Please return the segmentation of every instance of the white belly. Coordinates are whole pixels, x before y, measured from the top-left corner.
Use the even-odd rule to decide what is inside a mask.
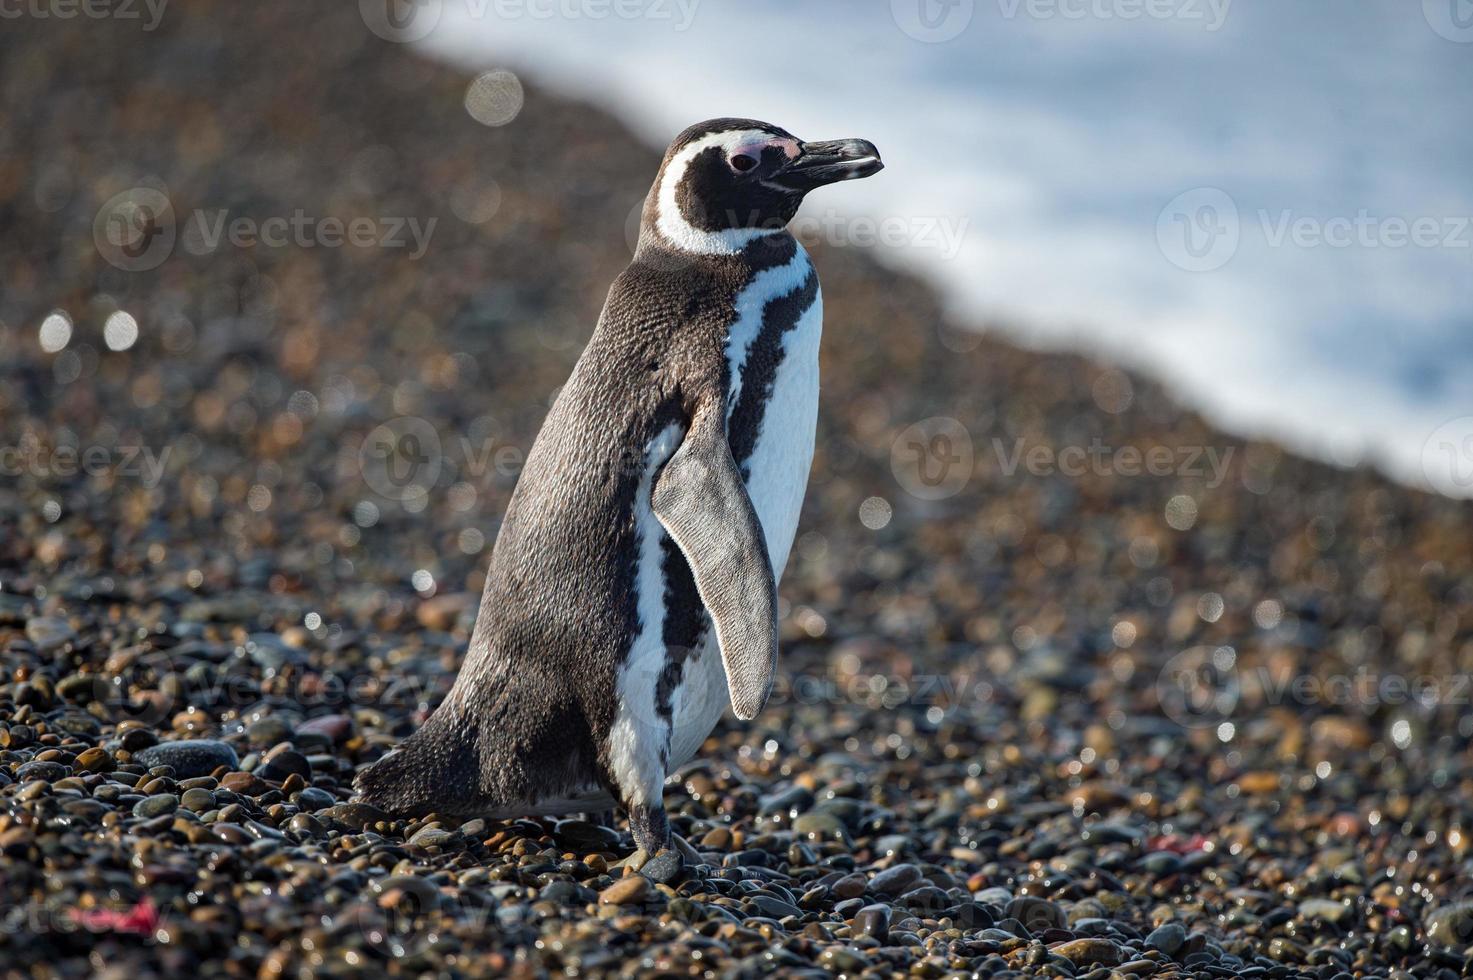
[[[668,655],[663,640],[665,582],[661,563],[666,534],[650,510],[649,499],[653,477],[685,435],[682,427],[672,425],[646,448],[644,478],[637,494],[635,519],[638,530],[637,590],[641,628],[617,677],[619,706],[608,747],[611,768],[627,802],[657,801],[664,775],[693,756],[730,704],[726,677],[713,629],[685,661],[680,680],[671,694],[668,720],[657,708],[657,686]],[[818,403],[818,353],[822,322],[822,301],[815,289],[813,301],[781,336],[781,354],[749,454],[742,462],[748,491],[763,530],[772,566],[780,580],[795,535],[813,455]],[[807,282],[811,267],[800,245],[790,264],[760,272],[737,297],[727,348],[731,382],[728,399],[728,421],[740,399],[748,353],[761,334],[768,302],[794,293]]]
[[[821,293],[783,337],[783,353],[755,445],[746,462],[748,491],[761,524],[774,573],[780,581],[795,537],[813,456],[819,392],[819,350],[822,328],[822,300]],[[673,768],[692,758],[730,703],[726,679],[713,631],[709,630],[704,644],[687,662],[673,699],[669,767]],[[788,292],[805,279],[810,266],[801,245],[791,265],[759,276],[738,301],[738,321],[733,325],[730,352],[733,371],[729,408],[734,406],[741,390],[742,348],[761,326],[762,308],[768,299]]]

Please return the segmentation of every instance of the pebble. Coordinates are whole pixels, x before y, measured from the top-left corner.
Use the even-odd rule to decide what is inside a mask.
[[[269,755],[255,773],[260,778],[279,783],[294,774],[310,780],[312,774],[311,766],[306,757],[294,750],[288,749]]]
[[[873,938],[883,945],[889,942],[890,932],[891,910],[889,906],[877,903],[868,905],[861,909],[854,915],[853,928],[858,935]]]
[[[409,843],[423,847],[444,847],[450,845],[456,838],[455,834],[438,828],[426,827],[417,832],[409,838]]]
[[[1051,952],[1068,960],[1076,966],[1116,966],[1121,960],[1119,947],[1109,940],[1101,938],[1082,938],[1066,941],[1052,947]]]
[[[836,817],[829,813],[816,812],[803,814],[793,820],[792,829],[796,834],[815,840],[843,839],[847,836],[844,824]]]
[[[1161,925],[1152,931],[1146,936],[1145,943],[1148,948],[1155,949],[1170,957],[1174,957],[1182,948],[1186,940],[1186,929],[1178,922],[1168,922]]]
[[[912,864],[901,863],[877,873],[869,882],[869,890],[882,895],[897,895],[922,879],[921,871]]]
[[[254,774],[240,771],[225,773],[220,779],[220,786],[224,789],[237,794],[247,796],[258,796],[266,792],[271,788],[267,782]]]
[[[319,735],[325,737],[332,744],[341,744],[353,733],[353,723],[351,717],[343,714],[331,714],[310,719],[297,727],[295,735]]]
[[[1462,949],[1473,944],[1473,901],[1460,901],[1434,909],[1424,919],[1424,929],[1428,940],[1436,945],[1449,949]]]
[[[111,772],[116,766],[115,760],[110,752],[98,745],[84,751],[77,756],[75,766],[78,770],[90,772],[104,773]]]
[[[146,797],[134,805],[133,810],[134,815],[143,818],[151,818],[175,812],[180,803],[180,798],[172,794],[157,794]]]
[[[1320,899],[1307,899],[1299,905],[1300,914],[1307,920],[1318,920],[1335,925],[1340,924],[1348,920],[1353,911],[1351,907],[1343,902]]]
[[[639,870],[642,875],[657,884],[671,885],[679,881],[685,874],[685,861],[677,850],[672,848],[663,850],[648,860]]]
[[[233,768],[240,764],[234,748],[224,741],[209,739],[191,739],[160,742],[135,752],[132,760],[137,764],[150,769],[159,766],[168,766],[173,769],[177,778],[184,779],[210,775],[222,766]]]
[[[25,635],[39,653],[50,653],[76,640],[78,633],[64,618],[48,616],[31,618],[26,624]]]
[[[390,814],[376,807],[363,803],[345,803],[332,806],[323,811],[323,815],[329,820],[360,830],[366,827],[383,822],[389,822],[394,819]]]
[[[652,885],[648,878],[637,874],[619,879],[599,894],[599,903],[606,905],[627,905],[640,903],[651,893]]]
[[[1040,898],[1028,896],[1022,896],[1009,902],[1005,909],[1005,915],[1022,923],[1032,934],[1047,929],[1061,929],[1067,925],[1067,919],[1062,909],[1055,902]]]

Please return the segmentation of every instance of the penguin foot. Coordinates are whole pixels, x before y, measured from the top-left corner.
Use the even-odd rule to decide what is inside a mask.
[[[667,813],[661,804],[651,805],[636,804],[628,806],[629,826],[637,848],[651,855],[655,854],[669,846],[671,834]]]
[[[643,848],[637,848],[632,854],[610,864],[609,868],[629,869],[638,872],[653,856]]]
[[[686,868],[701,868],[706,866],[706,862],[699,852],[680,835],[673,832],[670,836],[670,847],[681,859],[679,863]],[[636,872],[641,871],[655,856],[643,848],[637,848],[632,854],[609,865],[611,868],[630,869]]]
[[[618,867],[631,867],[637,871],[654,856],[667,849],[674,849],[686,866],[701,866],[706,863],[698,851],[680,835],[672,831],[665,810],[661,807],[635,805],[628,808],[630,830],[636,845],[635,852],[611,866]]]

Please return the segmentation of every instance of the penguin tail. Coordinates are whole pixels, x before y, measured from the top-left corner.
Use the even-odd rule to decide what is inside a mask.
[[[392,751],[358,772],[354,784],[360,800],[401,817],[415,817],[437,812],[450,814],[475,812],[486,805],[481,793],[478,760],[473,733],[460,732],[443,705],[426,723]]]

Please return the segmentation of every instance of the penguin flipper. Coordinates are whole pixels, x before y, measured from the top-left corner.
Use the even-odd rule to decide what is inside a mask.
[[[658,475],[651,496],[652,511],[684,555],[692,571],[698,594],[713,620],[735,715],[744,721],[755,717],[765,704],[774,681],[778,635],[776,582],[760,523],[726,439],[723,410],[715,402],[698,413],[682,443]]]

